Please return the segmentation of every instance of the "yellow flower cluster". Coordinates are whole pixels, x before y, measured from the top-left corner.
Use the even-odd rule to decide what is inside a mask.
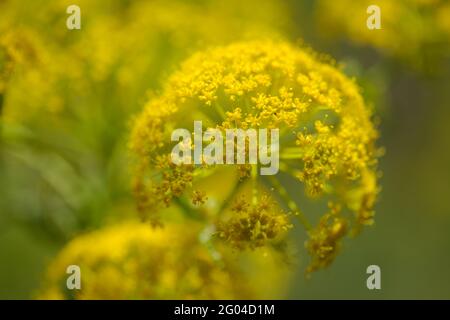
[[[161,95],[152,98],[135,121],[130,141],[130,148],[135,157],[135,187],[139,208],[143,215],[158,219],[158,209],[173,202],[186,202],[203,178],[214,173],[215,166],[173,166],[167,162],[161,167],[159,158],[169,159],[171,148],[170,132],[175,128],[192,126],[193,120],[200,120],[209,128],[280,128],[280,170],[299,179],[303,184],[307,195],[312,198],[330,198],[342,206],[347,224],[355,229],[372,222],[374,200],[378,191],[376,180],[377,151],[375,144],[378,134],[371,120],[371,112],[360,95],[358,86],[330,63],[323,62],[314,54],[281,41],[248,41],[211,49],[194,55],[182,64],[181,68],[168,79]],[[242,248],[259,246],[272,238],[277,238],[291,227],[285,213],[280,213],[268,204],[266,197],[259,194],[259,186],[268,182],[257,175],[256,165],[246,165],[244,175],[242,166],[234,167],[241,178],[235,189],[248,179],[253,186],[246,196],[249,201],[236,200],[234,216],[226,223],[219,223],[219,236],[229,241],[233,246]],[[270,197],[281,198],[284,205],[309,228],[301,212],[276,178],[268,180],[272,187]],[[214,219],[220,218],[227,205],[216,204],[212,209]],[[327,255],[320,247],[310,246],[310,255]],[[324,223],[319,223],[318,232],[327,227]],[[319,266],[313,258],[313,269]],[[329,251],[329,261],[335,256]]]
[[[431,53],[435,52],[439,46],[445,46],[450,36],[450,3],[445,0],[380,0],[375,2],[368,0],[356,1],[346,0],[342,1],[320,0],[316,9],[319,26],[330,37],[347,37],[358,44],[371,45],[390,55],[406,58],[412,62],[419,63],[418,59],[423,53],[423,49],[428,45]],[[374,4],[380,7],[381,13],[381,30],[369,30],[366,26],[366,21],[368,17],[367,8]]]
[[[61,47],[46,42],[36,31],[26,27],[3,30],[0,35],[0,94],[5,96],[5,116],[8,120],[21,118],[25,116],[34,115],[37,110],[52,114],[60,112],[63,107],[66,97],[63,89],[64,83],[70,82],[76,84],[79,79],[75,64],[70,62],[69,58],[60,54]],[[79,87],[74,85],[73,90]]]
[[[259,285],[238,270],[238,261],[230,256],[226,251],[220,252],[201,242],[198,236],[198,226],[192,225],[189,229],[179,225],[169,224],[162,228],[154,228],[138,222],[127,222],[99,230],[76,238],[65,247],[48,268],[47,276],[38,297],[42,299],[244,299],[265,297],[267,293],[255,291]],[[67,268],[71,265],[78,265],[81,271],[81,290],[66,290]],[[257,268],[262,262],[251,259],[250,265]],[[283,282],[280,271],[271,270],[279,276],[278,280]]]
[[[264,196],[257,203],[252,205],[244,198],[239,198],[234,204],[231,209],[234,213],[232,217],[224,223],[219,223],[218,228],[218,233],[219,237],[230,243],[234,247],[244,250],[247,245],[253,248],[265,245],[269,241],[275,238],[292,227],[288,220],[288,216],[282,212],[277,212],[276,206],[270,202],[270,197]]]
[[[92,108],[102,108],[103,101],[99,100],[105,87],[117,88],[113,98],[128,114],[136,108],[148,89],[153,89],[159,86],[158,78],[177,61],[192,50],[208,45],[225,43],[232,40],[249,38],[262,34],[274,36],[290,28],[289,23],[279,17],[285,16],[286,8],[275,1],[265,1],[263,5],[258,1],[219,0],[195,2],[178,0],[168,2],[163,0],[123,2],[118,0],[78,1],[82,17],[82,29],[72,31],[66,29],[66,8],[73,3],[67,0],[41,1],[28,5],[15,1],[5,1],[0,4],[0,92],[5,91],[6,80],[14,81],[5,94],[4,116],[9,119],[23,121],[39,112],[59,113],[63,110],[70,109],[72,113],[79,114],[79,100],[89,104],[92,100]],[[15,65],[13,75],[10,68]]]
[[[307,270],[308,273],[328,266],[335,258],[341,245],[341,240],[347,232],[347,221],[344,217],[340,216],[341,207],[330,204],[330,212],[321,217],[318,225],[313,229],[309,231],[309,240],[304,244],[312,257],[312,262]]]
[[[2,37],[0,44],[0,72],[1,70],[0,77],[0,95],[6,90],[6,85],[14,67],[16,60],[21,57],[16,55],[19,53]]]
[[[118,226],[77,238],[64,249],[49,269],[50,285],[42,297],[53,298],[66,298],[60,288],[64,287],[66,277],[65,268],[69,265],[74,264],[79,265],[82,271],[82,289],[75,298],[85,299],[96,298],[117,298],[121,299],[140,298],[151,298],[155,299],[168,298],[216,298],[221,297],[236,298],[239,291],[234,287],[229,274],[225,269],[220,269],[205,248],[202,248],[195,236],[196,232],[188,232],[169,225],[164,228],[152,228],[145,224],[135,223],[125,223]]]

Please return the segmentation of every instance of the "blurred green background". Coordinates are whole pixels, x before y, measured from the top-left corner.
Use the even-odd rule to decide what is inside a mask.
[[[62,65],[62,81],[57,69],[50,72],[62,88],[65,107],[63,125],[57,115],[31,114],[26,104],[37,100],[23,102],[5,90],[0,96],[5,118],[1,123],[0,160],[0,299],[32,298],[40,284],[45,267],[66,242],[79,232],[94,229],[108,222],[128,215],[133,204],[128,189],[125,149],[127,118],[142,106],[147,89],[158,90],[160,82],[185,56],[209,43],[215,45],[239,39],[244,30],[252,30],[245,22],[251,17],[258,33],[273,32],[293,42],[302,41],[316,51],[329,54],[344,66],[344,71],[358,80],[366,100],[372,103],[380,120],[381,137],[378,144],[387,150],[380,163],[382,189],[376,209],[376,225],[365,230],[357,239],[345,241],[343,251],[328,269],[316,273],[307,281],[302,271],[306,263],[300,254],[300,265],[293,267],[295,276],[286,298],[295,299],[450,299],[450,293],[450,104],[450,77],[449,32],[428,38],[423,36],[408,54],[355,38],[344,28],[332,37],[320,21],[333,21],[326,14],[326,1],[301,1],[289,0],[260,6],[257,1],[192,1],[176,1],[170,4],[158,1],[136,20],[159,20],[154,16],[167,14],[177,2],[184,8],[176,11],[185,23],[179,25],[162,20],[155,24],[145,24],[143,29],[131,29],[132,4],[127,1],[105,1],[98,7],[80,4],[83,14],[83,26],[74,40],[65,40],[65,1],[56,2],[52,5],[37,1],[31,8],[24,2],[0,1],[0,15],[10,22],[0,24],[3,35],[9,31],[10,25],[27,26],[43,38],[43,47],[50,52],[66,52],[70,57],[69,61],[82,61],[82,78],[89,77],[90,63],[97,65],[102,61],[90,60],[78,52],[77,44],[96,40],[95,23],[109,23],[118,29],[140,30],[139,41],[152,37],[147,43],[138,45],[132,50],[111,44],[109,49],[118,53],[106,67],[114,70],[101,79],[88,79],[88,87],[78,90],[63,87],[68,75],[61,58],[54,61]],[[397,21],[407,27],[386,24],[384,33],[400,32],[405,28],[416,34],[438,33],[435,26],[427,23],[432,11],[441,9],[439,1],[430,1],[430,6],[416,5],[416,1],[398,1],[418,19],[410,21],[400,14]],[[151,53],[150,62],[130,67],[140,86],[128,91],[128,82],[121,82],[120,66],[128,63],[122,55],[129,55],[131,61],[139,61]],[[382,274],[382,289],[370,291],[366,287],[366,267],[372,264],[380,265]],[[28,116],[18,121],[8,121],[6,111],[12,105]],[[368,16],[364,11],[352,11],[351,2],[340,4],[348,7],[345,14]],[[213,36],[203,31],[209,27],[205,23],[216,23]],[[111,36],[104,41],[119,41],[124,38]],[[296,239],[301,241],[305,237],[297,230]],[[223,22],[237,19],[231,27]],[[184,41],[184,51],[175,44]],[[22,90],[19,95],[26,97],[29,93]],[[10,83],[19,82],[14,74]],[[341,23],[351,18],[343,15]],[[15,40],[25,43],[17,34]],[[85,105],[85,109],[77,109],[77,105]],[[197,18],[191,12],[199,10]],[[45,43],[57,43],[52,48]],[[178,34],[179,28],[188,30]],[[147,72],[133,72],[147,68]],[[97,107],[108,105],[107,110]]]

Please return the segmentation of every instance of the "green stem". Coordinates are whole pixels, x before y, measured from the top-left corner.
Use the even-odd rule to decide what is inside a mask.
[[[228,194],[227,198],[223,201],[217,212],[217,214],[220,214],[223,210],[227,208],[231,202],[236,196],[240,190],[241,186],[243,185],[243,181],[239,180],[238,181],[232,191]]]
[[[258,194],[257,178],[258,176],[258,165],[252,165],[251,173],[252,189],[252,204],[255,205],[257,204]]]
[[[301,171],[297,169],[293,169],[288,166],[285,162],[280,161],[279,167],[280,171],[284,172],[290,175],[295,177],[299,175],[301,172]]]
[[[214,105],[216,106],[216,109],[221,118],[221,122],[225,121],[225,120],[227,117],[224,109],[221,104],[220,104],[216,101]]]
[[[180,197],[174,197],[174,201],[177,205],[178,207],[182,209],[183,213],[188,217],[194,220],[201,221],[205,219],[195,210],[193,210],[193,209],[185,199]]]
[[[288,192],[275,177],[271,176],[270,175],[269,179],[274,189],[282,200],[284,201],[287,206],[294,214],[299,220],[306,230],[308,231],[312,228],[305,216],[294,201],[290,198]]]
[[[296,153],[298,154],[292,153],[283,153],[280,155],[280,159],[283,160],[288,160],[303,159],[304,155],[305,154]]]

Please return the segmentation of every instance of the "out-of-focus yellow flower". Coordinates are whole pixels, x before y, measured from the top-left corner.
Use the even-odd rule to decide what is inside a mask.
[[[448,22],[450,18],[450,4],[444,0],[401,0],[393,1],[387,0],[373,1],[369,0],[355,1],[346,0],[342,1],[320,0],[316,9],[319,26],[328,36],[338,38],[347,38],[356,43],[363,45],[369,45],[379,49],[389,55],[404,58],[410,62],[417,64],[421,63],[420,58],[424,53],[423,49],[430,48],[429,52],[434,53],[438,50],[448,50],[448,40],[450,36],[450,26]],[[381,11],[381,30],[371,30],[367,28],[366,21],[369,15],[366,11],[369,6],[375,4],[379,6]]]
[[[278,276],[273,292],[261,292],[255,279],[247,279],[240,270],[238,260],[225,251],[220,253],[216,249],[212,250],[198,237],[198,225],[191,223],[189,229],[185,226],[169,224],[162,228],[152,228],[144,223],[126,222],[119,225],[110,227],[77,237],[65,247],[48,268],[46,281],[38,298],[45,299],[212,299],[260,298],[278,294],[277,290],[284,281]],[[81,272],[81,290],[66,290],[67,269],[68,265],[79,265]],[[251,268],[266,268],[263,263],[250,258],[246,261]],[[280,276],[280,271],[270,269],[270,259],[266,259],[266,264],[269,260],[269,268],[264,270]]]
[[[171,140],[170,135],[173,129],[191,127],[194,120],[202,120],[207,128],[225,129],[230,128],[280,128],[280,170],[301,181],[308,198],[329,198],[342,206],[347,225],[354,230],[372,223],[374,202],[378,190],[376,184],[376,166],[377,150],[374,144],[378,134],[371,120],[371,112],[364,102],[355,83],[332,65],[321,61],[315,55],[284,42],[262,41],[242,42],[197,53],[181,65],[181,69],[169,78],[161,95],[151,99],[135,121],[130,141],[130,147],[136,159],[134,188],[139,209],[144,216],[158,220],[157,209],[174,202],[180,204],[188,201],[202,179],[213,174],[217,167],[206,165],[188,165],[176,166],[170,162]],[[247,181],[252,185],[244,200],[237,200],[234,205],[223,204],[207,210],[214,212],[213,219],[220,219],[225,209],[234,208],[235,213],[226,224],[219,223],[220,235],[238,247],[255,247],[267,244],[273,238],[277,238],[291,227],[286,214],[268,205],[267,197],[281,199],[294,216],[298,216],[306,228],[310,228],[303,214],[276,178],[261,177],[256,174],[255,165],[236,165],[234,169],[240,178],[235,190]],[[270,193],[260,189],[262,182],[273,185]],[[309,250],[312,255],[324,255],[322,251]]]
[[[34,115],[38,111],[42,111],[48,114],[54,114],[60,112],[64,107],[66,97],[65,84],[77,82],[79,73],[70,58],[61,54],[61,48],[45,41],[43,37],[34,30],[27,27],[20,27],[1,31],[0,38],[0,94],[4,95],[5,102],[4,117],[10,120]],[[72,89],[76,90],[78,86],[74,85]]]
[[[105,102],[106,97],[114,100],[114,106],[120,106],[122,112],[129,114],[145,98],[146,90],[159,87],[159,77],[181,58],[195,49],[216,44],[223,44],[233,40],[257,37],[262,34],[275,36],[283,33],[289,26],[284,17],[287,10],[283,4],[271,0],[261,3],[255,0],[242,1],[234,0],[210,0],[198,2],[178,0],[169,2],[162,0],[125,2],[117,0],[88,1],[84,0],[76,2],[81,10],[81,30],[67,30],[65,21],[68,16],[66,9],[73,1],[63,0],[59,1],[38,1],[30,5],[15,1],[0,2],[0,37],[0,52],[14,51],[23,55],[23,61],[14,61],[8,55],[6,64],[2,62],[4,54],[0,53],[0,89],[4,96],[4,117],[13,120],[28,119],[37,113],[58,112],[69,109],[68,114],[72,116],[80,114],[80,108],[91,109],[112,108],[111,103]],[[6,77],[11,83],[6,92]],[[14,73],[10,70],[14,64]]]

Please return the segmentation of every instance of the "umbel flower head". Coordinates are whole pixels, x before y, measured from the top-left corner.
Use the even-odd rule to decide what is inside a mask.
[[[376,179],[377,150],[375,144],[378,134],[371,119],[372,115],[360,94],[358,86],[333,65],[307,50],[295,47],[286,42],[268,41],[250,41],[237,43],[197,53],[182,64],[180,69],[169,78],[161,94],[151,98],[140,115],[136,117],[130,140],[130,147],[135,160],[134,187],[139,210],[143,217],[159,222],[159,209],[174,203],[190,211],[194,210],[203,219],[215,223],[218,227],[217,236],[237,248],[253,248],[273,243],[283,238],[286,231],[292,227],[291,218],[298,218],[310,236],[306,245],[312,257],[312,270],[328,265],[334,258],[342,238],[351,231],[357,231],[364,225],[373,224],[373,208],[378,190]],[[259,176],[258,165],[231,165],[229,179],[234,181],[234,187],[227,191],[228,195],[221,200],[214,195],[214,190],[223,188],[217,182],[206,190],[201,190],[203,180],[213,177],[220,169],[220,165],[175,165],[169,161],[172,148],[171,133],[174,128],[191,128],[194,120],[202,120],[203,127],[221,130],[232,128],[277,128],[280,134],[279,173],[273,176]],[[311,220],[320,222],[313,228],[305,213],[300,210],[298,202],[302,194],[318,204],[322,201],[331,201],[340,208],[338,218],[342,225],[338,233],[328,222],[331,218],[313,216]],[[297,183],[287,191],[283,176],[292,176]],[[198,190],[204,195],[204,201],[198,201]],[[333,235],[327,238],[327,234],[330,227]]]
[[[228,256],[226,251],[212,251],[206,244],[201,242],[198,236],[198,225],[191,223],[189,228],[179,225],[169,224],[162,228],[153,228],[149,225],[135,222],[124,222],[118,225],[105,228],[75,238],[64,248],[49,266],[45,282],[38,297],[42,299],[227,299],[261,298],[265,295],[255,291],[256,283],[239,271],[237,261]],[[66,290],[67,275],[66,270],[69,265],[78,265],[81,272],[81,290]],[[262,267],[261,263],[251,259],[250,265],[254,267]],[[275,270],[269,271],[281,274]]]

